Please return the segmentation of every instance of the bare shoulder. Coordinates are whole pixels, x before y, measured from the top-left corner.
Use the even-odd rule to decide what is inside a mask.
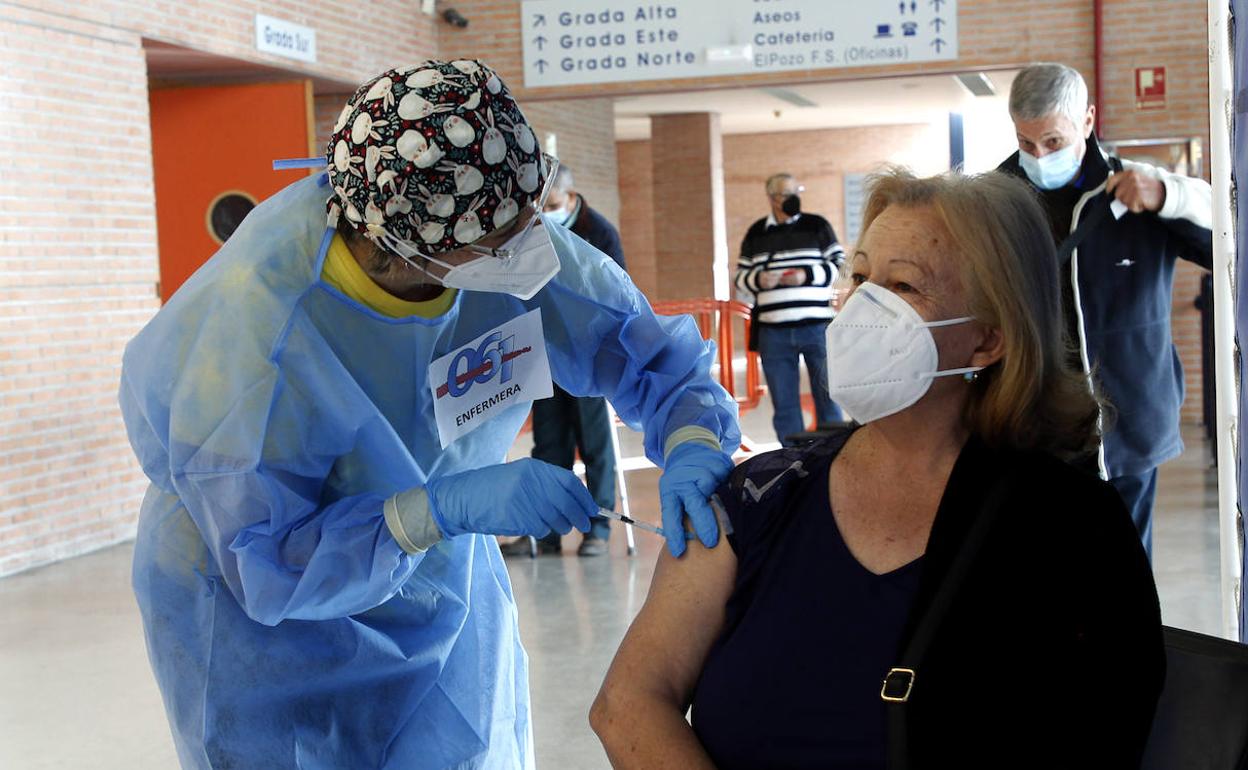
[[[684,555],[679,558],[672,557],[664,548],[657,562],[646,604],[665,608],[671,605],[683,605],[687,602],[721,596],[725,603],[731,592],[736,573],[737,560],[727,538],[721,533],[720,539],[714,548],[707,548],[696,540],[691,540]]]
[[[722,537],[716,547],[708,549],[694,540],[680,559],[672,557],[665,548],[659,558],[645,603],[630,627],[610,668],[604,688],[638,690],[661,696],[671,703],[687,703],[712,645],[722,629],[726,604],[733,588],[736,572],[736,558],[726,538]]]

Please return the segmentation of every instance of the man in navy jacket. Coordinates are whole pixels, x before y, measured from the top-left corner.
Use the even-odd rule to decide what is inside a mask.
[[[577,451],[585,466],[586,484],[599,507],[613,509],[615,505],[615,459],[611,444],[611,426],[605,398],[576,398],[555,384],[553,397],[534,402],[533,411],[533,457],[558,466],[572,469]],[[545,205],[546,218],[565,227],[611,258],[621,269],[625,269],[624,256],[618,231],[606,218],[590,207],[574,188],[571,170],[566,165],[560,165]],[[580,556],[605,555],[610,530],[607,519],[595,518],[577,551]],[[559,553],[562,549],[560,535],[554,531],[538,541],[538,553]],[[521,538],[502,547],[506,555],[529,554],[527,538]]]
[[[1171,338],[1170,309],[1176,259],[1182,257],[1209,269],[1212,263],[1211,187],[1203,180],[1180,176],[1152,166],[1109,158],[1103,153],[1093,131],[1095,108],[1088,104],[1087,87],[1079,72],[1061,64],[1039,64],[1023,69],[1011,85],[1010,110],[1020,149],[1000,166],[1000,170],[1029,180],[1045,204],[1062,260],[1063,302],[1070,340],[1082,366],[1098,384],[1111,407],[1103,411],[1104,437],[1096,460],[1098,473],[1112,482],[1122,496],[1151,558],[1151,519],[1158,465],[1182,453],[1178,414],[1185,393],[1182,368]]]

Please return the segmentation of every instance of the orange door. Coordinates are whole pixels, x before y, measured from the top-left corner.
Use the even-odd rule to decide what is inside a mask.
[[[275,83],[158,89],[150,91],[153,157],[162,301],[167,301],[182,283],[220,247],[251,207],[297,179],[292,172],[273,172],[272,159],[315,155],[310,80]]]

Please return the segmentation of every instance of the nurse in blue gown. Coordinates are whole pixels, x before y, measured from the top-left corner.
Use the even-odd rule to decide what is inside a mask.
[[[326,150],[327,170],[296,182],[260,205],[127,347],[119,396],[130,440],[151,484],[142,506],[133,572],[150,657],[184,768],[531,768],[534,764],[527,672],[510,585],[494,536],[586,530],[597,506],[573,474],[535,460],[503,462],[544,379],[578,396],[606,396],[627,424],[644,431],[647,456],[665,469],[659,487],[670,550],[683,553],[686,526],[711,546],[719,534],[706,498],[727,474],[739,438],[734,401],[707,375],[714,354],[689,318],[659,318],[615,263],[561,227],[546,227],[538,213],[556,161],[541,154],[531,128],[498,75],[477,60],[455,60],[390,70],[364,83],[345,105]],[[499,381],[515,374],[503,397]]]

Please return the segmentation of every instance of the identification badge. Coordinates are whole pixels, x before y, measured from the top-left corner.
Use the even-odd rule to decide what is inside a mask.
[[[432,392],[440,442],[443,449],[516,404],[551,397],[553,393],[552,379],[543,334],[540,311],[535,309],[500,326],[431,363],[428,369],[429,386]]]

